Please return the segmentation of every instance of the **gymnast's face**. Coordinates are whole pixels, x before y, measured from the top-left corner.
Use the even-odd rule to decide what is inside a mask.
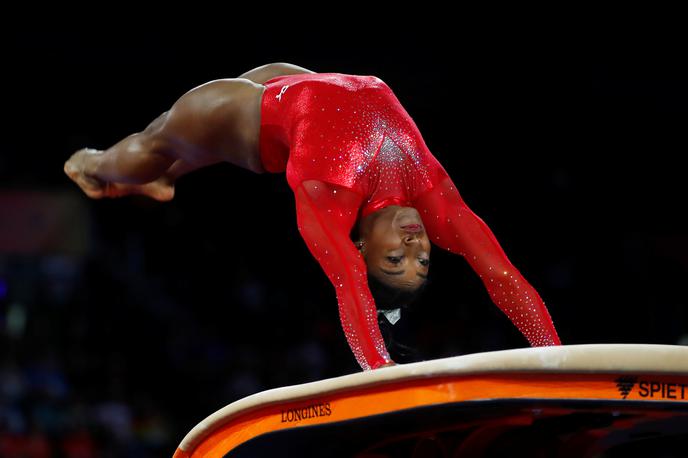
[[[429,259],[431,245],[421,218],[418,212],[413,207],[388,206],[362,219],[359,226],[360,238],[356,244],[365,260],[369,274],[373,275],[384,283],[393,287],[411,290],[416,290],[425,282],[428,274],[430,258]]]

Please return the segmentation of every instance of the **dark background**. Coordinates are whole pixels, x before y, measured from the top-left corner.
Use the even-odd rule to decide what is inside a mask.
[[[297,235],[293,198],[283,175],[260,175],[219,164],[179,179],[175,200],[162,204],[140,197],[91,201],[62,172],[63,163],[78,147],[104,148],[141,129],[189,89],[212,79],[231,77],[268,62],[290,62],[316,71],[376,75],[388,83],[423,133],[427,145],[451,175],[467,204],[488,223],[513,263],[544,298],[564,344],[603,343],[686,344],[688,333],[685,279],[688,272],[688,229],[685,219],[685,127],[688,116],[688,72],[682,28],[656,21],[547,22],[520,16],[449,17],[439,10],[398,20],[379,12],[357,11],[339,25],[320,19],[298,24],[281,16],[282,7],[224,16],[224,20],[178,16],[174,21],[95,18],[68,24],[19,26],[3,40],[3,128],[0,174],[0,455],[23,451],[31,456],[170,456],[187,431],[218,408],[257,391],[359,371],[340,328],[334,290]],[[415,354],[395,358],[405,362],[527,346],[527,342],[493,304],[479,280],[463,259],[433,250],[430,286],[417,308],[404,316],[395,329],[400,341],[417,349]]]

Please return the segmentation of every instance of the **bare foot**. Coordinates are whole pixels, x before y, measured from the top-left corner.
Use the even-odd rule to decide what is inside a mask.
[[[162,177],[154,182],[143,184],[108,183],[106,193],[106,197],[119,197],[129,195],[144,195],[158,201],[165,202],[173,199],[175,191],[174,185],[167,182]]]
[[[84,192],[89,198],[98,199],[106,197],[112,198],[130,195],[144,195],[158,201],[168,201],[174,198],[174,182],[163,176],[152,182],[143,184],[134,184],[106,182],[86,173],[89,167],[93,168],[93,162],[102,151],[88,148],[84,148],[73,154],[64,166],[64,171]]]
[[[74,153],[65,163],[64,167],[64,171],[84,192],[87,196],[95,199],[99,199],[105,196],[106,183],[92,176],[90,176],[84,171],[86,164],[89,160],[93,160],[93,155],[100,153],[96,149],[84,148]]]

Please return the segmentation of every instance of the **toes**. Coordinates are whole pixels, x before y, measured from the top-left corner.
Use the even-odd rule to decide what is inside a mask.
[[[174,186],[161,186],[157,185],[152,187],[147,194],[154,199],[163,202],[169,201],[173,199],[174,195]]]
[[[76,181],[76,176],[78,175],[78,171],[77,167],[70,162],[69,161],[65,163],[64,167],[64,171],[67,176],[71,179],[75,181]]]
[[[105,197],[105,192],[101,189],[90,189],[82,188],[84,192],[89,198],[96,199],[101,199],[101,198]]]
[[[159,194],[159,200],[162,201],[169,201],[173,199],[174,197],[175,191],[174,187],[166,187],[161,190]]]

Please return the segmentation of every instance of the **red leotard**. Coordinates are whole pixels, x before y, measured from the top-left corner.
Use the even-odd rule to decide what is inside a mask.
[[[281,75],[265,82],[261,111],[260,154],[265,169],[270,172],[286,172],[287,181],[295,194],[298,226],[302,237],[336,289],[341,321],[349,344],[358,362],[365,371],[391,361],[378,326],[377,311],[367,283],[366,265],[350,238],[350,232],[357,219],[390,205],[415,207],[419,212],[431,241],[442,248],[463,256],[482,279],[493,301],[513,322],[533,346],[558,345],[560,341],[545,305],[536,291],[510,262],[487,225],[468,208],[445,170],[428,149],[416,125],[388,86],[376,76],[361,76],[336,73]]]

